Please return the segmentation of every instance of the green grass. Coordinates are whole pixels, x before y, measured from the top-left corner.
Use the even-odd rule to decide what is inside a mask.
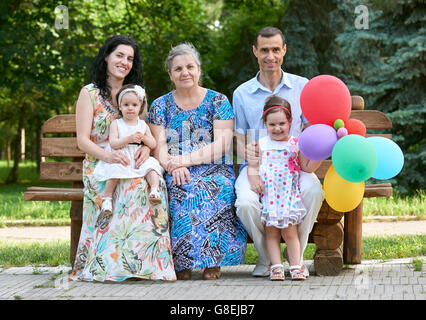
[[[34,226],[47,225],[70,225],[69,211],[71,205],[69,201],[59,202],[37,201],[24,201],[23,194],[28,186],[34,186],[65,187],[71,183],[61,183],[44,181],[40,181],[35,162],[27,161],[20,163],[19,176],[19,183],[11,185],[5,185],[4,182],[10,169],[7,166],[7,161],[0,159],[0,227],[30,225]],[[425,191],[419,191],[413,196],[403,196],[396,194],[392,197],[374,198],[368,198],[364,199],[363,215],[365,219],[373,217],[388,216],[392,216],[398,218],[409,216],[418,219],[426,219],[425,215],[426,209],[426,195]]]
[[[14,266],[48,266],[69,265],[69,257],[70,245],[68,241],[25,242],[18,242],[0,241],[0,265],[6,268]],[[381,260],[422,256],[426,256],[426,235],[409,235],[405,236],[387,236],[365,237],[362,243],[363,248],[362,259],[366,260],[375,259]],[[245,264],[256,264],[258,256],[253,244],[247,244],[247,250]],[[311,260],[314,258],[315,248],[315,244],[308,244],[304,254],[304,260]],[[415,265],[421,269],[422,260]],[[283,249],[286,246],[282,245]]]
[[[68,225],[70,221],[69,214],[70,202],[24,201],[23,194],[28,186],[44,186],[59,187],[70,186],[70,183],[54,183],[39,180],[35,162],[25,162],[20,164],[19,183],[5,186],[4,181],[7,176],[9,169],[6,161],[0,161],[0,227],[16,225]],[[69,263],[69,241],[44,242],[40,243],[30,242],[16,242],[0,241],[0,265],[4,266],[45,265],[53,266]],[[409,235],[405,236],[387,236],[363,237],[362,259],[387,259],[422,256],[426,256],[426,235]],[[420,219],[425,219],[426,205],[425,191],[419,191],[415,196],[407,197],[397,195],[386,198],[364,198],[364,217],[381,216],[392,216],[396,217],[411,216]],[[257,253],[252,244],[248,244],[245,263],[254,265],[257,261]],[[308,244],[304,256],[307,260],[313,259],[316,245]]]
[[[58,187],[65,187],[70,186],[70,183],[62,183],[43,181],[38,180],[39,175],[36,169],[36,164],[33,162],[25,162],[20,164],[19,175],[19,183],[15,184],[3,184],[8,174],[7,162],[3,160],[0,163],[0,227],[15,225],[66,225],[70,223],[69,213],[71,204],[68,200],[63,202],[55,201],[24,201],[24,193],[27,188],[31,186]]]
[[[426,256],[426,234],[422,235],[391,235],[385,236],[363,237],[362,242],[362,260],[387,259],[395,259],[422,256]],[[247,250],[245,264],[256,264],[257,262],[258,256],[253,244],[247,244]],[[313,260],[316,248],[314,244],[308,244],[303,255],[305,260]],[[284,249],[285,245],[281,244],[282,249]]]
[[[39,266],[43,265],[54,266],[69,264],[70,246],[69,241],[61,240],[63,241],[33,242],[18,242],[0,241],[0,263],[5,269],[14,266],[28,266],[26,265]]]
[[[425,219],[426,205],[426,191],[418,190],[416,194],[412,196],[403,196],[396,194],[391,197],[365,198],[363,204],[363,217],[380,216],[391,216],[398,217],[407,216],[416,217],[419,219]]]

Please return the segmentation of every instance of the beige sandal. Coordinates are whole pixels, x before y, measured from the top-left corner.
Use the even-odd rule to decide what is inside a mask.
[[[285,280],[284,272],[284,268],[282,264],[274,264],[276,265],[272,265],[270,269],[270,280],[273,281],[281,281]]]

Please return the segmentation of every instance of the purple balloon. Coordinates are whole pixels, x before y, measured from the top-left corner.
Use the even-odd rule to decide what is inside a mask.
[[[311,160],[318,161],[324,160],[331,156],[333,148],[336,143],[338,139],[336,131],[333,127],[325,124],[315,124],[310,126],[303,131],[299,137],[299,149],[302,154],[307,158]]]

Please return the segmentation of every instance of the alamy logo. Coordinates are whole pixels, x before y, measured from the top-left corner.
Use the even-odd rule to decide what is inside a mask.
[[[60,5],[55,8],[55,13],[56,17],[55,22],[55,27],[57,30],[64,29],[69,29],[69,20],[68,7],[63,5]]]
[[[355,7],[355,14],[357,14],[357,16],[354,22],[354,24],[355,28],[359,30],[362,29],[368,29],[369,27],[369,17],[368,10],[367,6],[363,5],[359,5]]]

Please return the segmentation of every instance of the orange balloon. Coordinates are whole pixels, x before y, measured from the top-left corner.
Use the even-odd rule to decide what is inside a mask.
[[[345,127],[348,131],[348,134],[357,134],[365,137],[366,133],[366,127],[363,122],[357,119],[350,119],[345,122]]]
[[[340,212],[349,212],[355,209],[360,203],[362,201],[365,189],[365,181],[355,183],[347,181],[340,176],[335,170],[332,164],[331,164],[325,176],[323,186],[325,194],[325,198],[329,206],[333,209]]]

